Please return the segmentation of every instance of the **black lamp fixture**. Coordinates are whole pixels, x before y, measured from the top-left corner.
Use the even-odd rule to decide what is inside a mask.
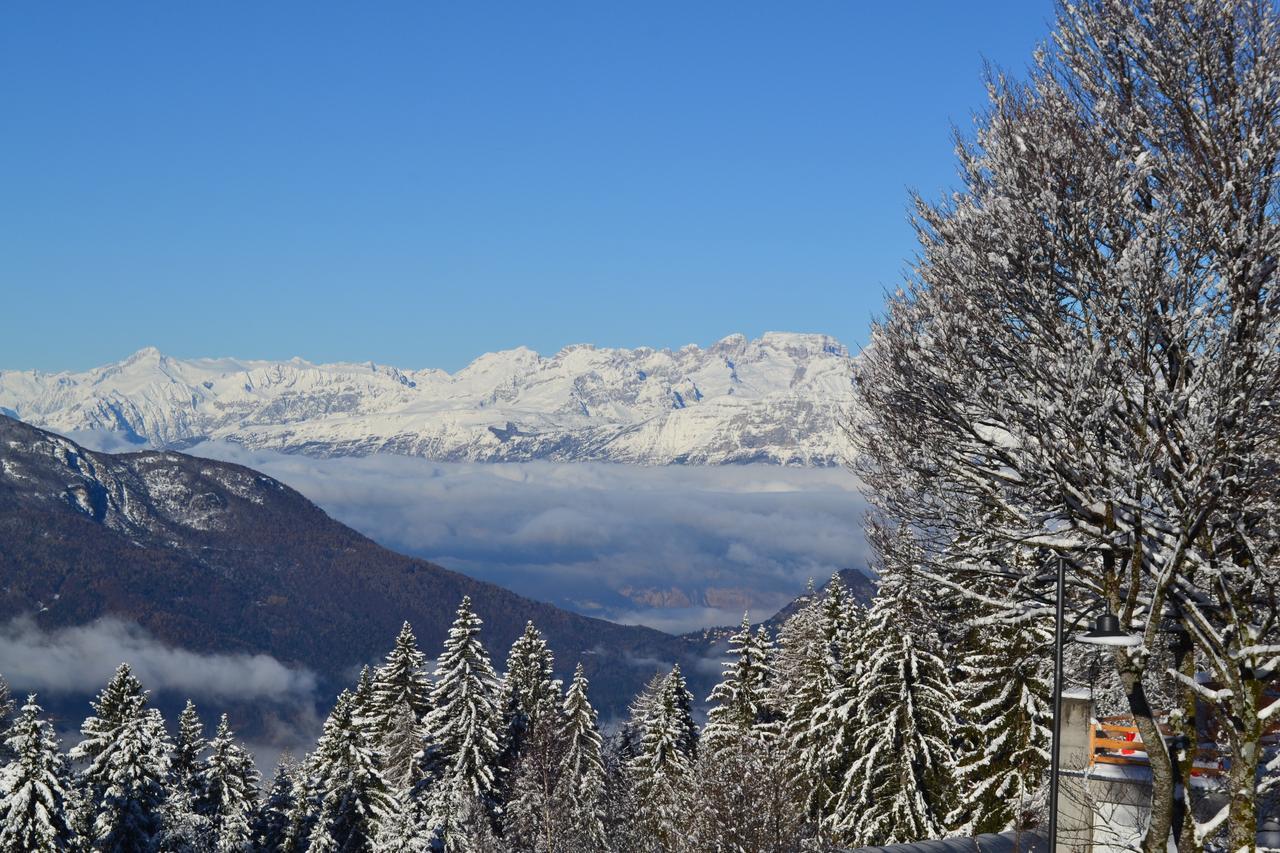
[[[1121,629],[1119,619],[1114,613],[1105,612],[1096,617],[1094,629],[1076,636],[1078,642],[1096,645],[1118,647],[1132,647],[1140,645],[1142,641],[1141,637],[1126,632]]]

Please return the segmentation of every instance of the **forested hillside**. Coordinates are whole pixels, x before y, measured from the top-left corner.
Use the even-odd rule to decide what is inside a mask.
[[[654,630],[583,617],[387,549],[335,521],[295,491],[248,468],[172,453],[101,454],[88,451],[68,440],[0,415],[0,620],[31,614],[43,628],[85,624],[101,616],[117,616],[142,626],[163,642],[196,652],[268,653],[286,664],[310,668],[330,690],[362,664],[376,660],[385,642],[405,619],[413,622],[429,648],[442,643],[458,599],[467,594],[489,618],[486,640],[495,652],[508,646],[532,619],[560,652],[566,677],[580,661],[595,684],[600,710],[609,717],[620,712],[658,664],[696,658],[704,648]]]

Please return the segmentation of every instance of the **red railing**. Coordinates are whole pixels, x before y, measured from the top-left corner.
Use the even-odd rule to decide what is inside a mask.
[[[1144,766],[1150,763],[1140,735],[1130,716],[1114,716],[1097,719],[1091,729],[1091,764],[1135,765]],[[1219,776],[1225,771],[1225,759],[1214,743],[1203,743],[1198,745],[1192,760],[1192,776]],[[1161,732],[1167,739],[1173,737],[1167,723],[1159,723]]]
[[[1131,717],[1122,715],[1098,718],[1091,726],[1090,765],[1105,764],[1146,766],[1149,762],[1141,736]],[[1229,758],[1213,740],[1202,740],[1196,747],[1192,755],[1191,776],[1196,777],[1218,777],[1227,769]],[[1264,744],[1280,744],[1280,719],[1268,724],[1264,730]],[[1157,721],[1163,736],[1168,740],[1181,734],[1173,732],[1167,721]]]

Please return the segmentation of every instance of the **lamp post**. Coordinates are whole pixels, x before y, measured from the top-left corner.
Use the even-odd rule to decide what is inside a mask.
[[[1059,555],[1057,574],[1053,696],[1054,706],[1050,776],[1049,811],[1049,853],[1057,853],[1057,834],[1062,704],[1064,669],[1063,659],[1064,651],[1065,594],[1066,558]],[[1141,638],[1121,631],[1118,617],[1108,611],[1099,615],[1092,630],[1074,637],[1079,642],[1116,647],[1129,647],[1141,645]]]

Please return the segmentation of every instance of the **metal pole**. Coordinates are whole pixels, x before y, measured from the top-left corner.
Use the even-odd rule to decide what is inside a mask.
[[[1057,849],[1058,796],[1059,792],[1059,758],[1061,739],[1061,728],[1062,706],[1065,597],[1065,558],[1059,555],[1057,576],[1053,700],[1054,705],[1050,779],[1048,844],[1050,853],[1056,853]]]

